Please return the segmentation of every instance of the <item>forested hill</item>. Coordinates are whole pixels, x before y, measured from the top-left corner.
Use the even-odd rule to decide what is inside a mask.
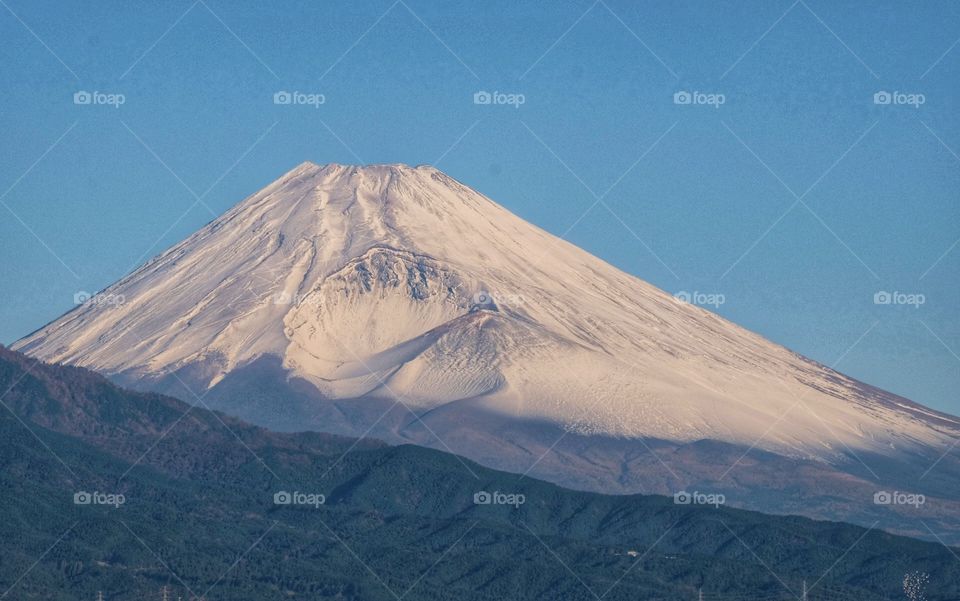
[[[809,599],[904,600],[904,580],[922,583],[928,601],[960,600],[960,566],[955,549],[849,525],[761,514],[706,505],[684,505],[664,496],[608,496],[567,490],[540,481],[486,469],[456,456],[413,446],[394,447],[318,434],[277,434],[163,396],[129,392],[84,369],[46,365],[0,347],[0,508],[0,589],[11,600],[93,600],[101,590],[106,600],[155,599],[165,585],[171,598],[419,600],[541,599],[575,600],[696,599],[702,589],[704,599],[797,599],[806,580]]]

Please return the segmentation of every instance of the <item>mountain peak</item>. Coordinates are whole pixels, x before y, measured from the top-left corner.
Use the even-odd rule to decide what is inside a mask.
[[[403,163],[342,164],[334,163],[319,164],[311,161],[304,161],[283,175],[280,179],[306,175],[332,174],[348,176],[358,174],[371,176],[384,174],[399,175],[406,175],[418,173],[442,173],[433,166],[425,164],[414,166]]]
[[[264,207],[263,198],[268,197],[274,202],[295,202],[326,206],[332,202],[346,211],[339,217],[329,214],[330,221],[341,218],[353,221],[360,217],[375,219],[390,216],[378,211],[369,210],[372,206],[389,205],[396,207],[410,202],[423,205],[428,203],[438,210],[445,210],[444,205],[451,202],[458,203],[471,196],[475,201],[482,198],[492,206],[491,202],[430,165],[411,166],[400,163],[359,165],[331,163],[321,165],[307,161],[291,169],[258,193],[248,198],[222,217],[226,219],[238,209],[255,204]]]

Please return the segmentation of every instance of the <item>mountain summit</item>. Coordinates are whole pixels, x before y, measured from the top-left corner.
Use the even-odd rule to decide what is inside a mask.
[[[443,447],[496,467],[535,474],[568,485],[611,491],[674,489],[691,469],[678,449],[694,448],[715,458],[752,448],[815,470],[846,465],[855,470],[907,457],[935,459],[958,438],[959,421],[853,380],[669,294],[520,219],[491,200],[430,166],[302,164],[103,292],[124,303],[86,303],[13,345],[43,360],[89,366],[128,385],[171,392],[193,403],[195,395],[225,410],[278,430],[314,429]],[[654,479],[643,470],[661,470]]]

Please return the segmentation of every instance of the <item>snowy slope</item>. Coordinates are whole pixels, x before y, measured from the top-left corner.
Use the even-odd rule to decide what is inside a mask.
[[[518,218],[489,199],[429,166],[380,165],[361,167],[304,163],[105,291],[126,298],[123,305],[87,303],[15,344],[14,348],[49,361],[74,363],[129,380],[160,381],[172,373],[187,374],[198,393],[260,357],[277,357],[288,375],[310,382],[323,398],[355,403],[398,398],[420,414],[469,405],[517,422],[546,423],[576,434],[688,442],[707,439],[766,450],[789,457],[834,462],[848,450],[888,456],[917,449],[947,449],[960,430],[956,420],[856,382],[701,309],[685,303]],[[771,428],[788,409],[790,417]]]

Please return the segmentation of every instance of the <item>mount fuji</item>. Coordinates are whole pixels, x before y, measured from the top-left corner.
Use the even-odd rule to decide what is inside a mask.
[[[14,344],[13,348],[48,361],[75,364],[96,370],[125,385],[172,394],[277,430],[316,430],[441,448],[499,469],[537,476],[570,487],[608,492],[675,492],[685,488],[723,492],[731,504],[767,511],[841,519],[926,536],[918,521],[960,535],[960,464],[951,450],[960,438],[960,420],[849,378],[665,292],[528,223],[482,195],[430,166],[381,165],[357,166],[302,164],[82,305]],[[928,498],[924,508],[873,503],[881,490],[921,492]]]

